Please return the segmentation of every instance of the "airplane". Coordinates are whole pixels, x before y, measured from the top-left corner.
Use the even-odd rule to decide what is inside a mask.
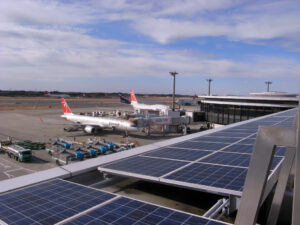
[[[196,99],[197,95],[193,96],[193,99],[179,99],[175,102],[180,105],[184,105],[189,106],[187,105],[192,105],[196,104]]]
[[[131,104],[131,101],[125,97],[120,93],[117,95],[119,95],[121,103],[130,104]]]
[[[161,104],[150,104],[138,103],[138,102],[133,91],[134,90],[131,90],[130,95],[130,100],[129,100],[120,94],[119,93],[120,99],[120,101],[127,104],[131,104],[133,106],[134,110],[140,112],[138,111],[145,110],[153,111],[166,112],[168,109],[169,111],[169,106]]]
[[[64,94],[51,94],[47,91],[45,91],[45,96],[48,97],[62,98],[66,98],[70,97],[70,95]]]
[[[64,98],[61,98],[61,100],[63,111],[64,114],[60,116],[72,122],[76,123],[77,126],[81,126],[86,133],[90,133],[90,134],[94,133],[99,130],[103,130],[104,129],[109,128],[113,130],[118,130],[125,131],[125,135],[128,136],[128,132],[134,131],[138,131],[137,125],[127,120],[118,118],[112,118],[96,117],[88,116],[73,114],[67,103]]]

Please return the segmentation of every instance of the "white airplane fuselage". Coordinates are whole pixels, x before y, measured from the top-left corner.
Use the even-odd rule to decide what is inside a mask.
[[[64,114],[60,116],[70,121],[78,124],[82,124],[86,126],[96,127],[103,129],[108,128],[125,131],[138,131],[138,130],[135,124],[129,121],[122,119],[108,118],[94,117],[81,115],[71,114]]]
[[[138,103],[132,102],[131,104],[135,110],[149,110],[162,111],[166,111],[170,108],[168,106],[159,104],[150,105],[148,104]]]
[[[158,111],[164,114],[169,110],[169,106],[164,105],[160,104],[150,104],[138,103],[138,102],[132,89],[130,92],[130,100],[131,104],[133,107],[135,111],[145,110],[149,110]]]

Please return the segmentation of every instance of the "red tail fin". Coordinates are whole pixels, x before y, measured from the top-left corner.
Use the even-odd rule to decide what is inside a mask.
[[[136,97],[135,96],[133,90],[131,90],[130,93],[130,98],[131,102],[133,102],[137,103]]]
[[[61,101],[64,114],[68,114],[72,113],[71,110],[68,105],[64,98],[61,98]]]
[[[49,95],[49,92],[47,91],[45,91],[45,95]]]

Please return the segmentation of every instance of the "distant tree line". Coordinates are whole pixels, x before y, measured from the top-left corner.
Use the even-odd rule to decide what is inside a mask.
[[[118,97],[119,94],[125,95],[129,95],[129,93],[124,93],[116,92],[112,93],[96,92],[90,92],[86,93],[82,92],[66,92],[52,91],[51,94],[67,94],[71,96],[72,97],[83,97],[92,98],[109,97],[113,98]],[[0,96],[17,97],[41,97],[45,96],[45,92],[41,91],[34,91],[14,90],[0,90]],[[136,94],[136,96],[140,96],[141,97],[145,96],[164,97],[168,97],[166,96],[172,97],[172,94]],[[185,97],[190,97],[190,95],[177,95],[176,93],[176,96]]]

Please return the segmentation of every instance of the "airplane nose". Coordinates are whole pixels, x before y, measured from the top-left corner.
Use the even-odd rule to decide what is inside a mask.
[[[138,131],[138,128],[136,127],[130,127],[130,130],[133,131]]]
[[[128,131],[138,131],[138,128],[136,127],[129,126],[128,129]]]

